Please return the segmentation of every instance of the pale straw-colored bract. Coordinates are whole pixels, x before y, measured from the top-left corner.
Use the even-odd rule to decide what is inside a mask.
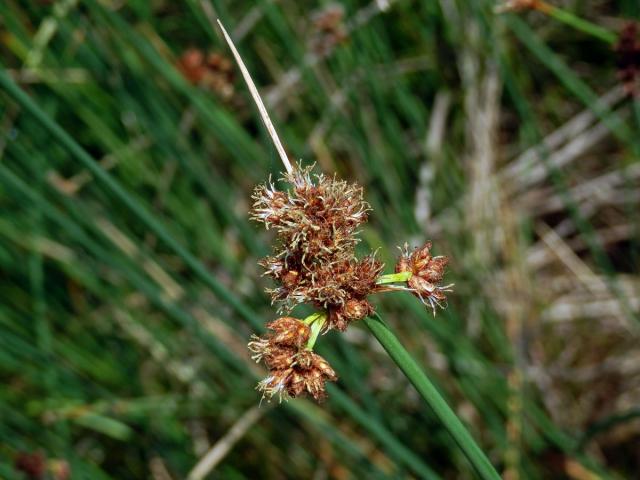
[[[229,35],[219,19],[218,23],[229,46],[238,64],[244,79],[256,104],[262,119],[284,165],[288,173],[292,173],[294,169],[290,162],[273,124],[269,116],[265,106],[253,81],[241,57]]]

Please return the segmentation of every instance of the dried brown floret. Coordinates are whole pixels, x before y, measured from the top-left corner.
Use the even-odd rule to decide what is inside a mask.
[[[234,92],[233,79],[234,81],[233,67],[231,61],[226,57],[216,52],[211,52],[205,55],[202,50],[195,48],[189,48],[183,52],[178,61],[178,68],[186,79],[191,83],[195,85],[199,85],[218,93],[222,98],[227,99],[231,98]]]
[[[373,306],[365,299],[352,298],[347,301],[343,307],[344,316],[350,321],[355,321],[360,320],[370,315],[374,312]]]
[[[422,300],[424,304],[429,304],[433,309],[435,315],[435,307],[438,306],[442,307],[446,297],[445,292],[450,291],[451,284],[443,286],[439,285],[443,280],[445,268],[448,263],[448,257],[440,256],[433,257],[430,252],[432,246],[431,242],[427,242],[424,246],[415,249],[410,253],[408,249],[408,245],[405,244],[404,250],[396,265],[395,270],[397,273],[404,272],[409,272],[412,274],[407,283],[408,287],[412,293]]]
[[[294,187],[287,193],[276,190],[272,183],[261,185],[256,188],[253,197],[254,202],[251,214],[253,219],[264,223],[267,228],[274,226],[281,242],[277,257],[296,251],[300,253],[299,258],[303,265],[308,265],[312,262],[341,255],[351,257],[353,248],[358,241],[354,234],[357,227],[366,221],[369,207],[362,197],[362,188],[355,185],[322,175],[315,175],[315,183],[311,177],[310,169],[296,170],[283,178]]]
[[[349,280],[350,284],[350,288],[356,295],[365,296],[373,291],[376,286],[376,281],[381,274],[384,267],[383,263],[376,259],[374,253],[357,262],[354,267],[352,276]]]
[[[353,296],[364,297],[376,287],[375,282],[382,269],[382,264],[371,255],[358,262],[353,251],[358,241],[356,229],[367,220],[368,204],[363,200],[361,187],[323,175],[311,175],[311,168],[293,170],[282,179],[292,185],[288,192],[278,191],[271,181],[257,188],[253,196],[252,218],[276,230],[279,242],[274,255],[264,259],[259,263],[266,269],[265,273],[279,282],[279,286],[269,290],[273,301],[280,303],[281,311],[288,311],[296,305],[303,303],[310,303],[323,308],[328,308],[333,305],[343,306]]]
[[[311,331],[310,327],[303,322],[293,317],[281,317],[267,324],[266,327],[274,332],[259,336],[253,335],[248,345],[249,350],[253,353],[252,358],[258,362],[263,360],[267,363],[271,363],[278,362],[278,357],[282,356],[282,351],[290,347],[294,349],[291,354],[295,354],[298,349],[306,345],[310,337]]]
[[[373,307],[365,298],[351,298],[341,305],[333,305],[328,307],[329,314],[328,319],[328,324],[327,328],[333,328],[340,331],[344,331],[350,324],[352,322],[360,320],[374,313]]]
[[[268,376],[258,384],[257,389],[262,392],[264,398],[270,399],[277,394],[281,399],[287,397],[298,397],[306,393],[311,395],[315,400],[320,401],[326,397],[325,385],[326,381],[337,381],[337,375],[324,358],[310,351],[304,350],[293,356],[295,360],[291,367],[280,369],[271,369]]]
[[[283,268],[287,273],[274,276],[282,284],[277,288],[268,290],[271,294],[274,302],[281,302],[282,307],[285,311],[301,303],[311,303],[322,308],[328,308],[332,306],[342,306],[349,300],[353,298],[363,298],[375,291],[377,287],[376,282],[384,266],[371,255],[364,259],[359,261],[355,259],[313,264],[313,269],[303,268],[299,270],[288,270],[288,266]]]
[[[270,354],[263,357],[263,360],[266,366],[271,370],[281,370],[289,368],[295,363],[298,349],[293,347],[279,346],[271,350]]]
[[[297,319],[292,317],[282,317],[267,324],[266,327],[275,332],[270,338],[273,343],[282,345],[300,347],[305,344],[309,339],[311,331],[309,326]]]
[[[262,361],[270,368],[281,369],[289,367],[294,361],[294,357],[297,352],[297,348],[275,343],[271,335],[258,336],[252,335],[251,340],[248,344],[249,350],[253,353],[252,357],[257,363]]]
[[[344,21],[345,12],[343,6],[338,3],[331,3],[321,10],[316,12],[312,15],[313,29],[311,36],[310,44],[313,51],[319,55],[325,55],[332,51],[336,45],[344,42],[347,38],[347,30]]]

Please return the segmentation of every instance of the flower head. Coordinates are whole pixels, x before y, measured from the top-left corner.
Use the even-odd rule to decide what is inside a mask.
[[[448,258],[444,256],[432,256],[430,251],[432,246],[431,242],[427,242],[426,244],[409,252],[408,245],[405,245],[401,255],[397,262],[395,269],[396,273],[406,272],[410,272],[411,276],[407,281],[407,286],[423,303],[428,304],[432,307],[435,315],[435,307],[438,306],[442,307],[446,299],[445,292],[451,291],[452,284],[443,286],[439,285],[443,280],[445,268],[448,263]]]
[[[310,168],[298,169],[284,176],[283,180],[289,183],[292,187],[288,192],[278,191],[271,182],[258,186],[253,195],[252,218],[265,224],[267,228],[272,227],[276,229],[281,243],[278,253],[282,254],[297,250],[301,254],[299,259],[303,265],[308,265],[315,260],[321,260],[341,255],[349,257],[353,254],[352,249],[358,241],[354,234],[358,226],[367,220],[368,204],[362,199],[362,187],[319,174],[312,177]]]
[[[358,241],[357,228],[367,220],[368,204],[363,200],[361,187],[323,175],[312,175],[310,168],[298,168],[282,178],[292,187],[286,191],[278,191],[271,182],[258,187],[253,196],[252,218],[276,230],[279,242],[273,255],[263,259],[260,263],[265,269],[265,275],[270,276],[280,284],[269,291],[273,301],[279,303],[281,311],[289,311],[298,304],[309,303],[327,310],[340,311],[340,320],[327,323],[327,328],[345,329],[349,320],[362,318],[354,315],[345,316],[343,311],[346,304],[351,301],[350,312],[356,300],[363,307],[364,298],[376,288],[376,280],[384,266],[371,255],[359,261],[355,255],[355,247]]]
[[[338,3],[331,3],[321,10],[315,12],[312,16],[312,27],[310,44],[313,51],[318,55],[325,55],[332,51],[336,46],[346,41],[348,34],[344,21],[345,14],[344,7]]]
[[[301,320],[291,317],[281,317],[267,324],[267,328],[273,331],[262,336],[253,335],[248,345],[249,350],[253,353],[252,358],[258,362],[262,361],[269,370],[269,375],[258,384],[257,389],[262,392],[264,398],[270,399],[276,395],[280,398],[297,397],[307,393],[319,401],[325,397],[325,381],[337,381],[337,376],[326,360],[312,351],[311,327]]]
[[[228,58],[217,52],[211,52],[205,55],[205,52],[196,48],[189,48],[183,52],[178,61],[177,66],[187,81],[195,85],[199,85],[215,92],[225,100],[229,99],[233,96],[234,90],[233,84],[234,76],[231,62]]]
[[[287,356],[295,355],[298,349],[305,346],[310,337],[311,331],[310,327],[298,319],[291,317],[281,317],[271,322],[266,325],[268,329],[274,331],[261,336],[253,335],[248,345],[249,350],[253,353],[252,358],[257,362],[264,361],[268,366],[277,365],[283,365],[286,361]]]
[[[274,343],[286,346],[297,347],[301,347],[309,340],[310,334],[310,327],[298,319],[291,317],[282,317],[267,324],[266,327],[275,332],[271,337],[271,341]]]
[[[320,401],[326,396],[325,385],[327,381],[337,381],[337,375],[326,360],[312,351],[319,334],[331,328],[343,330],[351,323],[373,313],[373,306],[367,301],[368,294],[407,287],[391,288],[383,285],[400,281],[409,281],[409,289],[433,306],[443,300],[446,287],[439,286],[447,262],[445,257],[431,257],[429,253],[430,244],[416,253],[402,255],[397,268],[408,273],[384,278],[381,274],[383,266],[372,254],[359,261],[355,254],[358,227],[367,221],[369,206],[363,199],[363,191],[360,186],[320,174],[312,175],[312,167],[293,167],[280,141],[253,81],[227,32],[220,23],[223,33],[236,59],[269,134],[287,171],[282,179],[290,185],[288,189],[278,190],[270,180],[254,189],[251,218],[276,231],[278,242],[272,255],[259,262],[278,285],[270,291],[273,303],[278,301],[280,309],[289,312],[298,304],[307,303],[323,310],[300,321],[292,317],[282,317],[268,324],[269,333],[262,336],[252,336],[248,346],[254,360],[265,363],[270,373],[257,386],[264,398],[298,396],[306,393]],[[322,33],[321,49],[331,48],[344,39],[344,9],[336,4],[314,18],[316,30]],[[198,65],[203,59],[196,54],[186,63]]]
[[[307,394],[311,395],[317,402],[326,399],[326,389],[325,385],[327,381],[337,381],[337,376],[334,371],[323,357],[308,350],[300,351],[295,357],[296,360],[291,367],[282,369],[271,369],[269,375],[258,384],[257,389],[262,392],[264,398],[270,399],[277,395],[280,399],[290,397],[294,398]]]

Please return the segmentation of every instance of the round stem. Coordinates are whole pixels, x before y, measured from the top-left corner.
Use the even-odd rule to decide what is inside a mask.
[[[314,313],[308,316],[302,320],[306,325],[310,325],[317,320],[320,316],[325,315],[321,312],[314,312]]]
[[[303,321],[306,323],[310,323],[311,327],[311,334],[306,346],[306,350],[312,350],[319,335],[326,321],[327,317],[327,313],[317,313],[308,317]],[[310,322],[307,321],[311,318]]]
[[[411,272],[401,272],[397,273],[382,275],[376,280],[376,285],[382,285],[392,283],[402,283],[406,282],[411,278],[412,274]]]
[[[499,480],[500,477],[486,456],[474,440],[468,431],[426,375],[396,337],[382,320],[378,318],[366,318],[364,322],[383,347],[416,389],[454,439],[476,471],[479,477],[485,480]]]

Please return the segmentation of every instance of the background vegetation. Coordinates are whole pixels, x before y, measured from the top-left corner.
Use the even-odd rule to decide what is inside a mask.
[[[504,478],[633,478],[640,470],[640,214],[640,103],[624,93],[616,74],[616,58],[610,44],[536,12],[495,14],[492,1],[346,0],[330,27],[321,28],[326,2],[199,0],[0,1],[0,59],[6,72],[56,124],[44,125],[3,85],[0,94],[0,477],[25,478],[14,467],[39,452],[58,479],[66,461],[74,478],[185,478],[208,452],[210,478],[473,478],[472,470],[451,439],[366,329],[352,326],[346,335],[327,334],[318,344],[341,378],[323,406],[302,399],[259,408],[254,383],[264,372],[248,358],[247,337],[274,317],[256,261],[268,251],[270,237],[246,218],[252,187],[283,169],[236,69],[208,53],[229,54],[214,23],[219,16],[234,38],[261,91],[290,156],[362,184],[374,211],[362,236],[365,247],[375,249],[391,270],[399,245],[433,240],[436,252],[452,257],[447,279],[456,284],[447,309],[434,316],[416,298],[393,293],[377,299],[378,311],[428,372]],[[637,0],[568,0],[555,3],[615,33],[640,14]],[[66,142],[56,125],[67,131],[84,152]]]

